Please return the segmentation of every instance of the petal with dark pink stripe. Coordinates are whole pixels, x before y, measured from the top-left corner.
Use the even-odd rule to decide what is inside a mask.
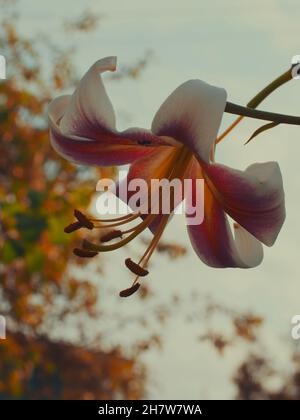
[[[73,135],[63,135],[58,124],[61,116],[60,112],[65,102],[68,102],[69,97],[60,97],[53,101],[49,109],[50,140],[53,147],[59,154],[68,160],[79,164],[108,166],[113,165],[121,165],[129,163],[152,152],[153,148],[134,144],[130,138],[121,138],[122,142],[118,141],[118,137],[107,134],[103,136],[103,141],[101,141]],[[133,138],[136,134],[134,132]]]
[[[284,222],[285,218],[285,204],[282,178],[279,166],[276,162],[268,162],[264,163],[256,163],[248,167],[245,171],[235,170],[220,164],[216,164],[206,165],[204,169],[207,182],[215,197],[226,212],[229,215],[249,232],[259,240],[268,246],[272,246],[275,241]]]
[[[234,228],[235,235],[233,236],[227,217],[219,202],[217,201],[206,183],[205,182],[204,199],[204,219],[202,223],[198,225],[187,225],[189,235],[193,248],[201,260],[206,264],[212,267],[219,268],[233,267],[246,268],[254,267],[260,264],[263,258],[263,251],[261,243],[244,229],[236,224]],[[190,170],[190,177],[196,179],[203,179],[202,171],[198,163],[194,160],[193,164]],[[190,214],[189,209],[186,210]]]
[[[149,153],[156,146],[172,144],[173,140],[165,137],[159,137],[146,130],[138,128],[132,128],[119,133],[115,127],[115,113],[102,81],[101,74],[105,71],[115,71],[116,57],[108,57],[95,63],[83,77],[73,95],[62,96],[52,101],[48,109],[51,142],[56,151],[66,158],[77,163],[96,165],[120,165],[129,163]]]
[[[200,160],[208,163],[211,149],[214,141],[216,139],[226,103],[226,92],[223,88],[219,88],[208,84],[200,80],[191,80],[184,83],[171,93],[155,115],[152,125],[152,132],[160,136],[169,136],[184,144],[193,151]]]

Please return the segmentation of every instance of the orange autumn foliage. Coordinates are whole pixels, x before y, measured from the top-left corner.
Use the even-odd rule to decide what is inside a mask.
[[[14,333],[10,332],[7,340],[0,345],[0,369],[1,373],[0,384],[0,398],[45,399],[66,399],[70,400],[85,399],[114,399],[116,395],[129,399],[138,399],[142,396],[144,377],[143,370],[137,371],[134,361],[124,357],[119,349],[115,349],[108,352],[88,350],[82,347],[62,342],[55,342],[44,336],[34,338],[21,333]]]
[[[142,397],[144,377],[137,360],[124,355],[122,348],[104,350],[100,341],[92,351],[83,340],[78,345],[54,340],[47,332],[65,324],[67,317],[74,316],[82,326],[84,316],[97,317],[98,291],[89,279],[77,278],[70,274],[69,267],[82,266],[71,253],[81,234],[65,235],[62,228],[72,219],[72,208],[87,208],[92,194],[90,179],[95,180],[95,172],[71,165],[56,155],[49,144],[46,114],[45,109],[56,89],[61,89],[73,81],[72,63],[67,52],[54,55],[50,61],[52,67],[46,76],[43,71],[40,52],[33,41],[21,37],[9,18],[3,20],[0,31],[0,49],[9,64],[10,71],[7,80],[0,82],[0,312],[7,320],[7,340],[0,340],[0,398],[50,398],[73,399],[96,398],[118,398],[133,399]],[[45,49],[51,54],[51,47],[46,44]]]

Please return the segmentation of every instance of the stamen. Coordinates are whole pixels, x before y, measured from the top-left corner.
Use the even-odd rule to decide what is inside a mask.
[[[77,248],[76,247],[73,251],[74,255],[79,256],[77,257],[87,258],[91,258],[97,255],[99,253],[95,251],[93,251]]]
[[[108,242],[114,239],[118,238],[122,238],[122,231],[120,230],[114,230],[112,231],[107,233],[103,235],[100,239],[100,241],[101,243]]]
[[[140,287],[140,285],[139,283],[135,283],[134,285],[129,288],[124,290],[119,293],[119,296],[122,297],[128,297],[135,293]]]
[[[125,264],[130,271],[140,277],[143,277],[149,274],[149,271],[145,269],[138,264],[134,262],[129,258],[128,257],[125,261]]]
[[[82,242],[82,249],[96,252],[99,252],[99,245],[93,243],[85,239]]]
[[[159,216],[155,213],[144,214],[144,219],[134,227],[130,227],[126,230],[115,229],[103,235],[100,239],[100,244],[95,244],[87,240],[83,240],[81,249],[75,248],[73,252],[77,256],[90,258],[95,256],[100,252],[106,252],[118,249],[130,242],[142,232],[151,225],[151,223]],[[154,237],[146,251],[138,263],[136,263],[129,258],[125,259],[125,264],[130,271],[136,275],[136,277],[131,287],[120,292],[120,297],[127,297],[133,294],[139,289],[140,285],[138,281],[139,277],[144,277],[148,275],[149,271],[145,268],[161,237],[170,215],[163,215]],[[162,178],[166,177],[168,179],[183,178],[188,165],[192,157],[192,153],[183,146],[177,148],[166,160],[159,168],[155,174],[158,178]],[[90,229],[94,228],[101,228],[118,227],[131,222],[142,215],[139,213],[134,213],[116,218],[112,219],[89,219],[78,210],[74,210],[74,214],[80,224]],[[103,245],[101,244],[107,242],[117,238],[122,238],[114,244]],[[170,200],[173,204],[174,195],[170,195]],[[95,226],[93,222],[98,222],[101,224]],[[124,234],[128,234],[123,240],[122,237]]]
[[[135,218],[139,217],[139,213],[133,213],[129,214],[115,218],[99,219],[94,218],[88,219],[92,221],[105,223],[106,222],[116,222],[120,221],[134,217]]]
[[[65,233],[71,233],[81,228],[82,226],[82,224],[78,221],[73,223],[72,223],[65,227],[64,230]]]
[[[134,263],[129,257],[125,261],[126,266],[137,276],[134,281],[133,285],[137,284],[139,278],[148,274],[148,270],[145,269],[163,233],[165,227],[169,219],[170,215],[168,214],[163,216],[158,227],[158,229],[155,235],[138,264]],[[183,177],[183,175],[191,158],[191,155],[189,151],[180,149],[179,151],[180,155],[174,154],[177,159],[176,163],[171,168],[168,178],[171,179],[178,177]],[[134,229],[129,229],[128,231],[122,232],[125,233],[129,232]],[[149,226],[152,220],[146,225]],[[156,217],[158,215],[153,215]]]
[[[90,230],[92,230],[94,228],[94,224],[81,212],[79,210],[75,209],[74,211],[74,215],[76,218],[81,224],[83,226]]]
[[[125,238],[114,244],[106,245],[95,245],[93,246],[97,247],[98,252],[107,252],[112,251],[118,249],[122,247],[130,242],[143,231],[149,226],[156,216],[157,215],[148,215],[141,223],[137,225],[135,231]]]
[[[165,215],[162,219],[156,233],[145,252],[141,258],[138,264],[139,266],[141,263],[143,268],[147,265],[155,249],[159,242],[169,218],[169,215]],[[135,282],[139,279],[137,278],[136,278]]]
[[[135,214],[131,215],[128,215],[126,219],[122,220],[119,221],[119,222],[108,224],[109,225],[101,224],[102,225],[98,226],[95,227],[101,229],[106,228],[117,227],[128,223],[133,221],[139,217],[140,217],[140,214]],[[103,223],[103,221],[100,222]],[[114,219],[117,220],[119,219]]]
[[[107,245],[101,245],[97,248],[99,252],[106,252],[118,249],[125,245],[131,241],[148,227],[153,221],[157,216],[156,214],[148,214],[143,221],[133,228],[127,230],[121,233],[131,233],[128,236],[115,244]],[[170,178],[173,176],[182,175],[183,171],[190,159],[192,155],[188,150],[181,146],[174,154],[172,161],[174,165],[170,165],[171,169],[167,177]],[[127,217],[128,222],[129,221],[133,220],[141,215],[137,213],[138,214],[131,215],[129,220]]]

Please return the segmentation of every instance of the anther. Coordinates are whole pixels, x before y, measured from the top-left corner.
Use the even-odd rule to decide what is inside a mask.
[[[125,264],[130,271],[140,277],[143,277],[149,274],[148,270],[145,269],[136,263],[134,262],[129,258],[128,257],[125,261]]]
[[[140,283],[135,283],[134,285],[129,288],[124,290],[119,293],[119,296],[122,297],[128,297],[135,293],[139,288],[140,287]]]
[[[108,242],[114,239],[118,238],[122,238],[122,231],[120,230],[114,230],[105,234],[100,238],[100,242],[105,243],[103,242]]]
[[[79,210],[75,209],[74,211],[74,215],[79,222],[80,222],[82,226],[88,228],[86,229],[92,230],[94,228],[94,224],[82,213]]]
[[[96,252],[99,252],[99,247],[98,245],[91,242],[85,239],[82,242],[82,249]]]
[[[82,224],[78,221],[73,223],[72,223],[65,227],[64,230],[65,233],[71,233],[81,228],[82,226]]]
[[[73,251],[74,255],[75,255],[79,257],[87,258],[91,258],[97,255],[99,253],[95,251],[93,251],[77,248],[76,247]]]

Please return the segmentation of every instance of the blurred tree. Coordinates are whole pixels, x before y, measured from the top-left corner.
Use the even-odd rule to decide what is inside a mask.
[[[277,370],[272,367],[272,363],[266,357],[259,354],[250,354],[237,370],[234,376],[233,381],[237,389],[236,399],[243,400],[300,400],[300,356],[298,352],[295,352],[292,358],[292,373],[288,373]],[[275,387],[270,385],[270,383],[276,383]]]
[[[38,43],[20,36],[17,31],[14,16],[8,15],[2,19],[0,30],[0,51],[6,57],[8,65],[8,79],[0,82],[0,300],[0,314],[7,316],[7,339],[0,342],[0,398],[127,398],[140,398],[143,393],[144,373],[137,360],[126,357],[121,349],[116,347],[109,350],[102,350],[99,342],[93,351],[85,347],[86,343],[82,339],[80,347],[51,339],[49,325],[62,324],[68,315],[76,316],[80,324],[80,315],[96,317],[98,292],[88,279],[83,280],[71,274],[70,269],[86,263],[76,259],[71,252],[81,233],[65,235],[62,228],[72,220],[72,208],[87,208],[91,197],[90,179],[103,174],[104,169],[90,169],[73,166],[53,152],[49,144],[45,107],[57,92],[73,84],[76,73],[73,68],[71,51],[64,51],[50,45],[47,39],[42,39],[42,46],[48,52],[39,53]],[[95,21],[87,16],[82,19],[78,29],[84,31],[94,27]],[[104,176],[113,175],[114,168],[107,168]],[[43,62],[48,53],[52,59],[46,61],[46,70]]]
[[[1,371],[0,382],[0,399],[20,398],[25,399],[112,399],[116,398],[137,399],[142,397],[144,386],[144,369],[137,370],[135,359],[126,359],[119,348],[109,351],[96,350],[92,351],[85,348],[62,342],[54,342],[46,336],[33,337],[20,333],[10,332],[7,339],[0,345],[0,367]]]
[[[263,318],[251,313],[240,313],[223,305],[212,302],[205,305],[205,333],[200,336],[200,340],[211,343],[218,353],[222,356],[233,347],[238,345],[245,344],[247,351],[243,361],[238,365],[230,379],[236,387],[234,399],[241,400],[300,400],[300,356],[299,347],[296,346],[291,348],[290,357],[286,356],[286,369],[282,368],[276,367],[273,359],[266,350],[266,346],[262,342],[262,337],[261,330],[264,324]],[[220,326],[214,327],[212,322],[214,317],[218,317],[222,316],[222,329],[220,332]],[[228,325],[224,328],[224,320]]]

